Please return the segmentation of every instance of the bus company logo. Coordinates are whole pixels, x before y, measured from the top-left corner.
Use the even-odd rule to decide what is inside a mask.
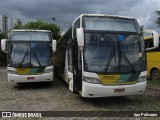
[[[2,112],[2,117],[11,117],[11,112]]]
[[[113,79],[114,81],[115,77],[115,76],[103,76],[103,80],[104,79],[108,80]]]

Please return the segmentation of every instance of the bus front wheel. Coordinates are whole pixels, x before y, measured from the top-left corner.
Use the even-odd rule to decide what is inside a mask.
[[[160,78],[160,71],[158,69],[154,69],[151,73],[151,79],[154,80],[159,80]]]

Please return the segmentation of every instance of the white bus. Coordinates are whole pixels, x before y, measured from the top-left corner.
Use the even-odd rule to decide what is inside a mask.
[[[97,97],[120,96],[141,94],[145,92],[146,86],[147,71],[146,64],[146,59],[143,35],[136,19],[128,17],[108,15],[96,14],[82,14],[74,21],[71,27],[63,36],[57,43],[57,49],[55,53],[55,68],[59,76],[68,84],[69,88],[72,92],[76,92],[80,93],[82,97]],[[158,35],[158,33],[154,31],[147,31],[154,34],[154,36]],[[155,41],[155,46],[158,44]],[[154,40],[157,41],[156,37]]]
[[[6,52],[8,57],[7,63],[8,77],[8,81],[11,82],[17,83],[32,82],[46,82],[53,81],[53,53],[56,49],[56,41],[52,39],[52,35],[50,31],[46,30],[12,30],[9,34],[8,40],[6,39],[2,39],[1,41],[1,45],[2,51]]]

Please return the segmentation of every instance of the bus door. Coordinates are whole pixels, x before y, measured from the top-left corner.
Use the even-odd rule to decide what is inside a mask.
[[[74,85],[73,89],[78,92],[79,91],[83,90],[82,89],[82,67],[81,54],[79,49],[78,46],[76,36],[73,40],[72,45],[72,54],[73,58],[72,56],[73,60],[73,87]]]

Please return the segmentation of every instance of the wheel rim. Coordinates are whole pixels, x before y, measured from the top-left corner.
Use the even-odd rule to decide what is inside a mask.
[[[153,75],[153,79],[156,80],[158,80],[159,79],[159,75],[156,71]]]
[[[159,76],[160,78],[158,71],[154,71],[152,75],[152,79],[155,80],[159,80]]]

